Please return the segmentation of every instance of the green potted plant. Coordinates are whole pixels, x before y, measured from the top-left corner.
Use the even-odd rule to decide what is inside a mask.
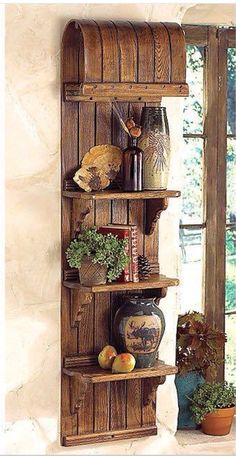
[[[76,238],[71,241],[66,253],[66,257],[70,267],[79,269],[80,283],[85,286],[89,286],[103,284],[115,280],[121,273],[129,261],[129,257],[126,253],[127,240],[120,239],[111,233],[105,234],[98,233],[96,227],[81,230]]]
[[[196,389],[191,399],[192,404],[191,409],[194,419],[197,424],[201,424],[202,431],[206,434],[213,435],[225,435],[229,433],[231,428],[233,418],[236,409],[235,405],[236,405],[235,391],[233,385],[226,382],[221,383],[205,383]]]
[[[222,363],[223,359],[223,350],[226,338],[222,332],[212,327],[207,323],[204,315],[196,311],[179,316],[177,327],[176,358],[176,363],[178,367],[178,373],[175,380],[177,390],[179,410],[178,421],[178,429],[192,429],[196,428],[196,424],[192,418],[190,407],[191,403],[188,397],[192,395],[197,386],[205,382],[204,377],[207,371],[209,376],[214,380],[216,373],[216,367]]]

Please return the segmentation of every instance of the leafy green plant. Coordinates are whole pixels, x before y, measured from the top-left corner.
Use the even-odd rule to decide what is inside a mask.
[[[72,268],[80,268],[83,257],[91,257],[91,259],[94,264],[98,263],[107,267],[107,280],[110,282],[118,277],[124,269],[129,260],[129,256],[126,254],[125,250],[128,241],[120,239],[116,236],[110,233],[105,235],[97,232],[97,230],[94,226],[93,228],[85,229],[80,233],[78,234],[76,239],[72,240],[66,252],[66,257],[69,264]]]
[[[189,312],[179,317],[177,327],[176,362],[181,375],[194,371],[204,373],[208,369],[209,374],[214,378],[216,371],[216,366],[220,365],[223,360],[223,349],[226,338],[224,333],[211,327],[206,321],[204,315],[198,312]]]
[[[195,421],[198,425],[201,423],[206,415],[218,409],[227,408],[233,407],[236,403],[235,393],[233,385],[226,382],[221,383],[205,383],[198,387],[195,391],[193,395],[190,399],[192,403],[191,408],[190,406]]]

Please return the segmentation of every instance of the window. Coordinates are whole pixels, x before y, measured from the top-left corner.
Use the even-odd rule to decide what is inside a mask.
[[[236,120],[235,65],[236,61],[235,38],[235,29],[226,29],[207,26],[189,26],[184,26],[187,45],[187,79],[190,89],[190,96],[185,100],[184,109],[183,134],[184,138],[182,205],[180,224],[180,245],[182,256],[181,299],[181,312],[195,310],[204,312],[209,323],[227,333],[227,341],[225,349],[225,373],[223,367],[219,369],[218,378],[232,381],[236,386],[236,348],[233,339],[233,328],[236,322],[236,210],[235,206],[236,182]]]
[[[189,96],[184,101],[183,132],[184,137],[183,160],[183,166],[184,170],[182,184],[182,205],[180,225],[180,243],[182,255],[181,305],[181,311],[185,312],[191,310],[204,311],[202,293],[204,278],[204,273],[202,260],[204,249],[205,225],[203,206],[203,177],[205,141],[204,128],[204,79],[205,47],[193,44],[188,44],[186,49],[187,53],[187,79],[190,91]]]

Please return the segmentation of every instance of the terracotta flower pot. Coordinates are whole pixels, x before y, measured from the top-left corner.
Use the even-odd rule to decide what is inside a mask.
[[[107,267],[103,265],[99,264],[94,264],[92,261],[93,257],[92,256],[90,257],[84,257],[81,263],[81,266],[79,270],[80,281],[81,285],[85,286],[89,286],[105,284],[107,280]]]
[[[229,434],[236,409],[236,407],[234,406],[230,408],[225,408],[216,410],[213,412],[207,414],[201,424],[202,431],[206,434],[211,435],[225,435]]]

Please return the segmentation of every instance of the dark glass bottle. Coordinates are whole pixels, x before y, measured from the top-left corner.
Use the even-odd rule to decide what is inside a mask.
[[[143,152],[137,145],[137,138],[129,137],[129,141],[128,146],[123,152],[123,191],[141,191],[143,188]]]

